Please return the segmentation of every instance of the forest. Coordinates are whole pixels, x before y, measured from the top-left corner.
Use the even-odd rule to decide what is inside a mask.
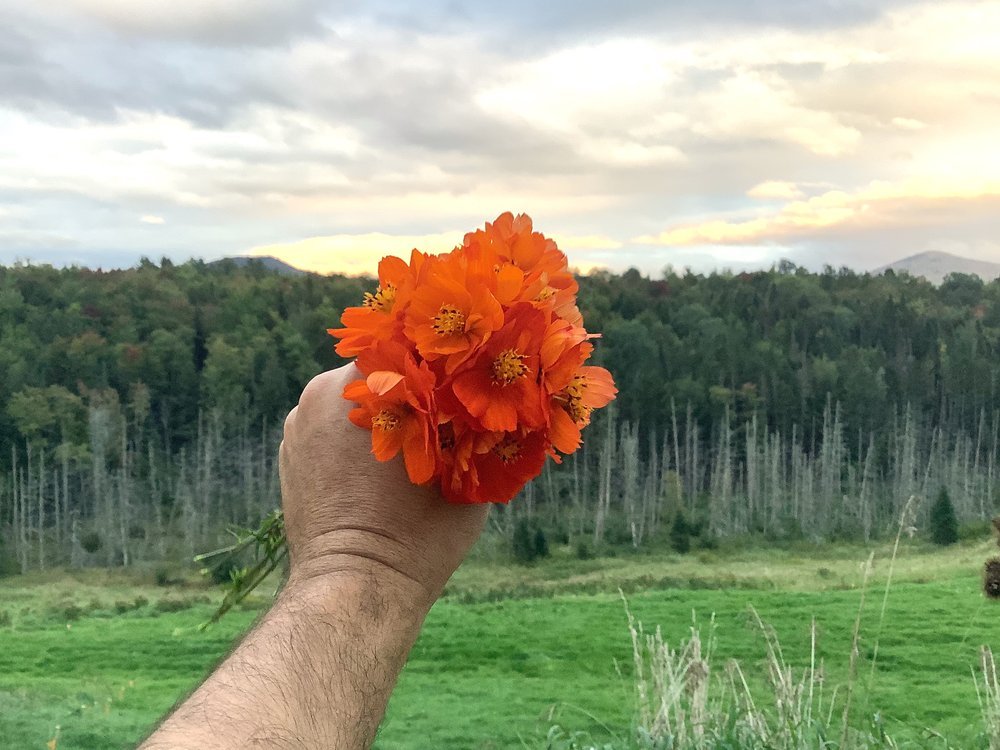
[[[828,267],[818,274],[785,262],[765,272],[700,274],[668,268],[659,278],[597,271],[580,277],[580,305],[590,330],[602,333],[595,359],[615,374],[620,396],[589,428],[584,448],[561,465],[551,464],[505,511],[493,514],[492,533],[512,539],[521,522],[585,553],[608,545],[689,547],[743,534],[768,539],[867,540],[884,537],[912,496],[914,534],[923,532],[934,495],[947,488],[962,523],[985,522],[1000,504],[997,464],[1000,435],[1000,281],[986,284],[977,276],[953,274],[941,286],[890,272],[877,276]],[[230,528],[252,524],[279,503],[275,457],[283,418],[311,376],[341,363],[325,330],[376,284],[371,278],[280,273],[257,263],[161,260],[114,272],[27,264],[0,268],[0,574],[57,566],[128,566],[147,561],[185,561],[225,539]]]

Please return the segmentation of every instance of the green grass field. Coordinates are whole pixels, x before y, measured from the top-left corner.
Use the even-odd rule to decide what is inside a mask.
[[[715,614],[718,663],[737,657],[752,680],[763,671],[764,644],[746,613],[751,603],[778,633],[787,663],[808,665],[810,620],[819,621],[819,653],[826,667],[825,690],[845,682],[865,550],[853,546],[809,550],[755,550],[574,560],[566,550],[532,569],[477,560],[463,566],[434,610],[404,672],[376,746],[385,750],[417,748],[539,748],[551,724],[590,731],[599,738],[628,733],[632,710],[631,651],[619,586],[627,592],[632,612],[649,627],[659,624],[670,641],[687,635],[694,611],[703,625]],[[58,749],[129,747],[224,654],[259,612],[238,611],[205,633],[195,629],[211,612],[217,593],[198,584],[158,586],[120,575],[95,572],[78,576],[50,574],[0,581],[0,748],[43,748],[56,736]],[[979,571],[991,548],[984,542],[941,551],[908,544],[898,558],[883,628],[877,631],[890,550],[879,548],[864,610],[857,714],[881,712],[889,732],[908,747],[974,748],[982,726],[973,679],[980,644],[1000,645],[999,612],[979,594]],[[880,642],[873,690],[866,691],[875,639]]]

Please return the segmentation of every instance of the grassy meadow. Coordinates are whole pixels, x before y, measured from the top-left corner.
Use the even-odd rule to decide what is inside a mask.
[[[694,613],[705,636],[714,614],[716,676],[729,659],[738,659],[749,682],[764,681],[765,642],[747,611],[751,604],[778,634],[786,662],[800,669],[810,663],[810,620],[818,621],[817,658],[823,662],[823,688],[838,706],[848,674],[853,631],[861,600],[862,566],[869,552],[861,547],[706,550],[682,556],[661,553],[578,560],[565,548],[530,568],[492,561],[483,553],[461,568],[430,616],[399,683],[376,746],[385,750],[425,748],[545,748],[547,731],[555,724],[624,746],[633,718],[632,649],[619,588],[627,593],[630,610],[649,630],[658,625],[672,644],[688,635]],[[155,582],[153,571],[143,575],[91,571],[78,574],[48,573],[0,580],[0,748],[43,748],[54,738],[59,749],[131,747],[228,649],[267,604],[260,597],[203,633],[195,627],[209,616],[219,593],[194,579]],[[892,547],[878,548],[865,597],[853,700],[855,721],[865,723],[876,717],[901,747],[974,748],[981,744],[982,724],[974,681],[981,645],[1000,645],[1000,618],[994,604],[980,596],[980,570],[993,545],[984,539],[943,550],[905,541],[895,564],[884,620],[880,623]]]

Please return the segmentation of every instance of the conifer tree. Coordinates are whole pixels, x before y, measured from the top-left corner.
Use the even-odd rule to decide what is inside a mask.
[[[689,552],[690,548],[690,528],[682,512],[678,511],[674,519],[670,532],[670,539],[671,545],[676,552],[683,554]]]
[[[930,518],[931,533],[932,541],[939,545],[950,545],[958,542],[958,524],[956,514],[947,489],[942,487],[934,504],[931,509]]]

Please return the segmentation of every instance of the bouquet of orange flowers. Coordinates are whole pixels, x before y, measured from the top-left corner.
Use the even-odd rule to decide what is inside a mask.
[[[438,257],[412,250],[409,263],[392,255],[379,262],[379,290],[365,295],[364,304],[344,311],[341,328],[328,331],[340,340],[335,349],[343,357],[353,356],[363,377],[345,388],[344,397],[358,405],[349,416],[356,425],[372,431],[372,452],[379,461],[387,461],[402,453],[410,480],[418,485],[435,481],[447,501],[459,503],[509,502],[528,481],[540,473],[547,457],[573,453],[581,444],[581,429],[589,423],[592,411],[612,401],[617,391],[607,370],[585,364],[594,349],[575,302],[578,286],[568,269],[567,259],[552,240],[533,230],[529,216],[504,213],[483,229],[467,234],[462,245]]]
[[[357,405],[350,413],[351,422],[371,432],[372,452],[378,461],[389,461],[401,454],[410,480],[417,484],[437,483],[444,498],[453,503],[508,503],[528,481],[539,475],[548,456],[557,461],[581,446],[581,430],[589,423],[593,410],[607,405],[618,393],[608,370],[586,364],[594,349],[576,304],[578,286],[557,243],[534,230],[529,216],[504,213],[484,228],[467,234],[462,245],[444,255],[429,255],[413,249],[408,262],[389,255],[378,264],[379,289],[364,296],[363,304],[344,310],[341,329],[329,329],[341,357],[354,357],[362,377],[346,386],[343,396]],[[197,558],[203,560],[255,547],[257,563],[234,571],[228,593],[213,621],[242,599],[281,563],[287,553],[282,514],[275,510],[255,530],[242,533],[234,545]]]

